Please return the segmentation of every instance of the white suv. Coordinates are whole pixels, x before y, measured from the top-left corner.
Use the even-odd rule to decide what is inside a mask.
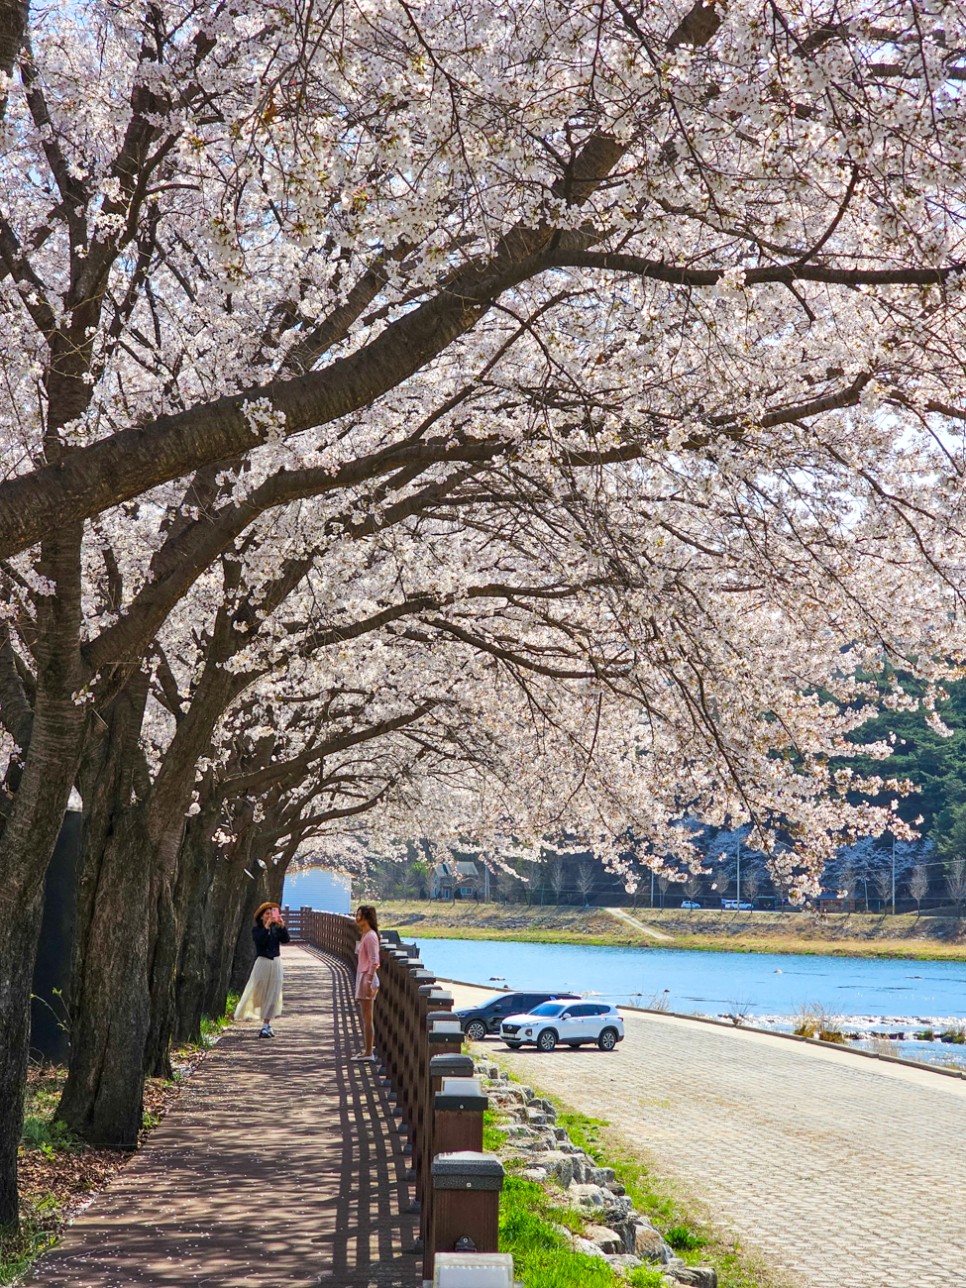
[[[585,1043],[595,1042],[601,1050],[610,1051],[624,1038],[624,1022],[615,1007],[605,1003],[578,1001],[554,1001],[541,1004],[528,1013],[510,1016],[503,1020],[500,1027],[500,1035],[510,1049],[517,1049],[525,1043],[534,1043],[539,1051],[551,1052],[560,1043],[576,1048]]]

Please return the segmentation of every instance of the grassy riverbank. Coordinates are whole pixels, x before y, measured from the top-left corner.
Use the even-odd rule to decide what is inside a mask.
[[[751,952],[790,953],[966,961],[966,921],[951,917],[855,913],[822,915],[806,912],[729,912],[671,909],[621,909],[631,920],[619,919],[605,909],[511,904],[459,903],[413,900],[383,902],[379,905],[381,926],[398,930],[404,939],[446,938],[524,940],[532,942],[589,944]]]

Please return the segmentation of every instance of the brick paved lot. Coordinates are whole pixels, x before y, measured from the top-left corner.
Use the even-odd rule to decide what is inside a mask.
[[[966,1081],[770,1037],[678,1019],[624,1011],[627,1037],[614,1054],[590,1049],[511,1053],[493,1038],[475,1048],[492,1051],[528,1084],[561,1097],[572,1108],[607,1120],[664,1173],[704,1200],[720,1226],[731,1230],[801,1288],[966,1288]],[[449,984],[459,1006],[489,991]]]

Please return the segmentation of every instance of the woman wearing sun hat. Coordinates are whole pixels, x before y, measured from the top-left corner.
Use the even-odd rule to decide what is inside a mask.
[[[234,1013],[235,1020],[258,1018],[263,1023],[258,1037],[274,1037],[271,1021],[282,1013],[283,991],[283,972],[279,945],[290,942],[290,936],[284,924],[278,903],[264,902],[255,910],[252,934],[256,950],[256,959],[247,983]]]

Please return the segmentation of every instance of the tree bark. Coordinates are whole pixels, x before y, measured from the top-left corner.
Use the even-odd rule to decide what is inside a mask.
[[[6,915],[0,917],[0,1081],[0,1170],[0,1231],[17,1228],[18,1219],[17,1156],[23,1121],[23,1098],[28,1059],[31,984],[43,905],[42,888],[38,887],[19,901],[16,916]]]
[[[28,18],[29,6],[27,0],[0,0],[0,71],[9,77],[18,61],[23,45]],[[4,116],[7,103],[7,93],[0,93],[0,120]]]
[[[80,573],[80,527],[65,529],[43,546],[38,570],[53,583],[56,593],[41,598],[38,616],[36,700],[23,771],[0,838],[0,1106],[0,1228],[15,1228],[18,1222],[17,1153],[21,1129],[28,1050],[31,985],[43,904],[43,880],[56,842],[79,761],[85,714],[74,698],[80,686],[78,642],[81,622]]]
[[[230,827],[240,838],[229,851],[218,854],[211,837],[223,814],[223,799],[212,793],[203,805],[201,815],[190,822],[183,842],[177,898],[183,909],[181,954],[177,970],[174,1043],[200,1041],[202,1019],[222,1016],[227,1000],[231,962],[246,899],[248,880],[243,871],[248,866],[251,838],[252,808],[250,800],[236,802]]]
[[[69,1071],[58,1114],[76,1132],[90,1142],[101,1146],[134,1147],[142,1123],[144,1050],[150,1021],[148,978],[151,912],[150,884],[141,859],[148,847],[141,812],[131,808],[117,812],[106,846],[98,855],[85,855],[85,861],[97,865],[96,896],[72,990],[75,1006],[71,1028],[71,1054]]]
[[[71,1052],[67,1080],[57,1114],[78,1134],[96,1144],[133,1148],[141,1125],[143,1093],[143,1053],[149,1019],[147,980],[150,933],[150,851],[143,810],[135,796],[139,768],[143,772],[138,743],[147,695],[147,677],[138,671],[101,715],[102,738],[88,749],[81,772],[86,837],[79,886],[77,929],[69,1004],[71,1019]]]

